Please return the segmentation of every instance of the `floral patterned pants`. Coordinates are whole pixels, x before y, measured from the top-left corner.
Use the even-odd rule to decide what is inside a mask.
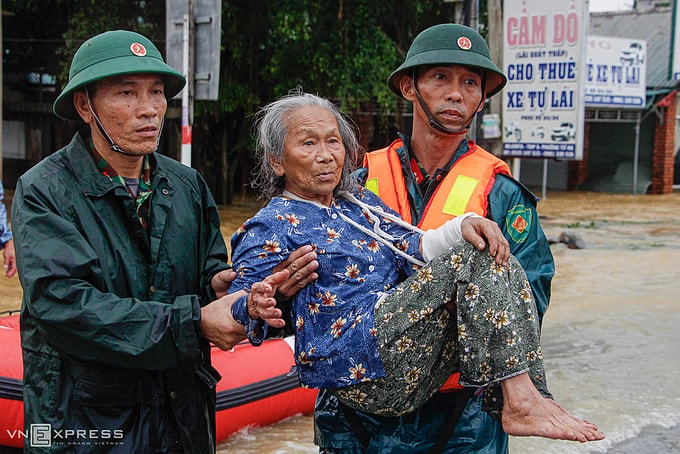
[[[359,411],[390,416],[402,415],[419,407],[440,388],[452,372],[460,371],[460,384],[467,387],[485,387],[486,410],[498,417],[503,404],[499,381],[527,372],[540,392],[547,397],[552,397],[546,387],[540,346],[537,309],[524,271],[513,256],[508,268],[497,265],[487,251],[479,251],[466,241],[444,252],[403,282],[386,298],[375,306],[375,321],[381,358],[385,369],[385,378],[331,390],[343,403]],[[447,310],[447,302],[455,303],[455,309]]]

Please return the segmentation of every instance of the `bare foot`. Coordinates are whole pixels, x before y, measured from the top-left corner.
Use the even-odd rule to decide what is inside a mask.
[[[510,435],[519,436],[537,436],[546,438],[584,442],[604,439],[605,435],[599,431],[596,425],[573,416],[554,400],[546,398],[537,390],[527,373],[526,373],[501,381],[504,398],[504,404],[502,412],[502,425],[505,432]]]

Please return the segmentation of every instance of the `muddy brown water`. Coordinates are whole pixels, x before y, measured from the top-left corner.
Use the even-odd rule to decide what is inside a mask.
[[[608,435],[604,441],[584,445],[533,438],[511,438],[511,452],[523,453],[648,452],[644,447],[652,442],[643,435],[653,430],[658,443],[660,430],[666,452],[680,452],[680,438],[677,434],[680,420],[680,390],[676,382],[680,372],[679,335],[680,317],[680,193],[665,195],[631,195],[576,192],[548,192],[547,197],[539,203],[539,213],[544,230],[549,237],[556,238],[565,231],[578,235],[587,247],[583,249],[570,249],[563,243],[552,244],[557,269],[552,289],[552,302],[544,320],[542,341],[549,386],[558,401],[578,416],[595,422]],[[240,454],[287,453],[318,453],[312,442],[312,417],[302,414],[271,426],[243,430],[220,444],[219,452]],[[227,240],[243,221],[257,210],[259,203],[253,200],[242,200],[221,209],[223,224],[222,230]],[[0,310],[19,310],[22,292],[17,277],[10,279],[0,278]]]

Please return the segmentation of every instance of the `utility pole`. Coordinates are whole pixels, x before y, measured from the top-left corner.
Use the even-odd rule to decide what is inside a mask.
[[[191,167],[192,145],[192,132],[194,105],[194,100],[217,100],[219,91],[219,76],[221,29],[221,3],[213,0],[166,0],[166,60],[169,65],[182,73],[187,78],[187,84],[181,93],[182,103],[181,113],[182,129],[181,162]]]
[[[182,92],[182,98],[181,117],[182,123],[181,162],[191,168],[192,140],[193,108],[193,74],[194,74],[192,61],[193,37],[193,11],[192,0],[188,0],[188,12],[183,15],[182,56],[183,54],[182,71],[183,75],[187,78],[187,83]]]
[[[479,0],[442,0],[446,3],[453,3],[454,11],[453,20],[452,22],[468,26],[476,30],[478,29],[479,17]]]

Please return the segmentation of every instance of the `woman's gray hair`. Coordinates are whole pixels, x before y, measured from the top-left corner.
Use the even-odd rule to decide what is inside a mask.
[[[256,166],[252,173],[251,186],[258,192],[259,198],[270,199],[281,194],[285,185],[285,176],[277,177],[271,165],[271,160],[283,160],[285,142],[289,132],[287,126],[287,116],[294,111],[304,108],[313,107],[325,108],[334,115],[337,121],[340,135],[346,152],[341,179],[334,191],[352,191],[356,184],[353,173],[357,165],[357,160],[362,149],[358,141],[356,125],[331,102],[324,98],[309,93],[305,93],[299,89],[268,104],[257,113],[254,125]]]

